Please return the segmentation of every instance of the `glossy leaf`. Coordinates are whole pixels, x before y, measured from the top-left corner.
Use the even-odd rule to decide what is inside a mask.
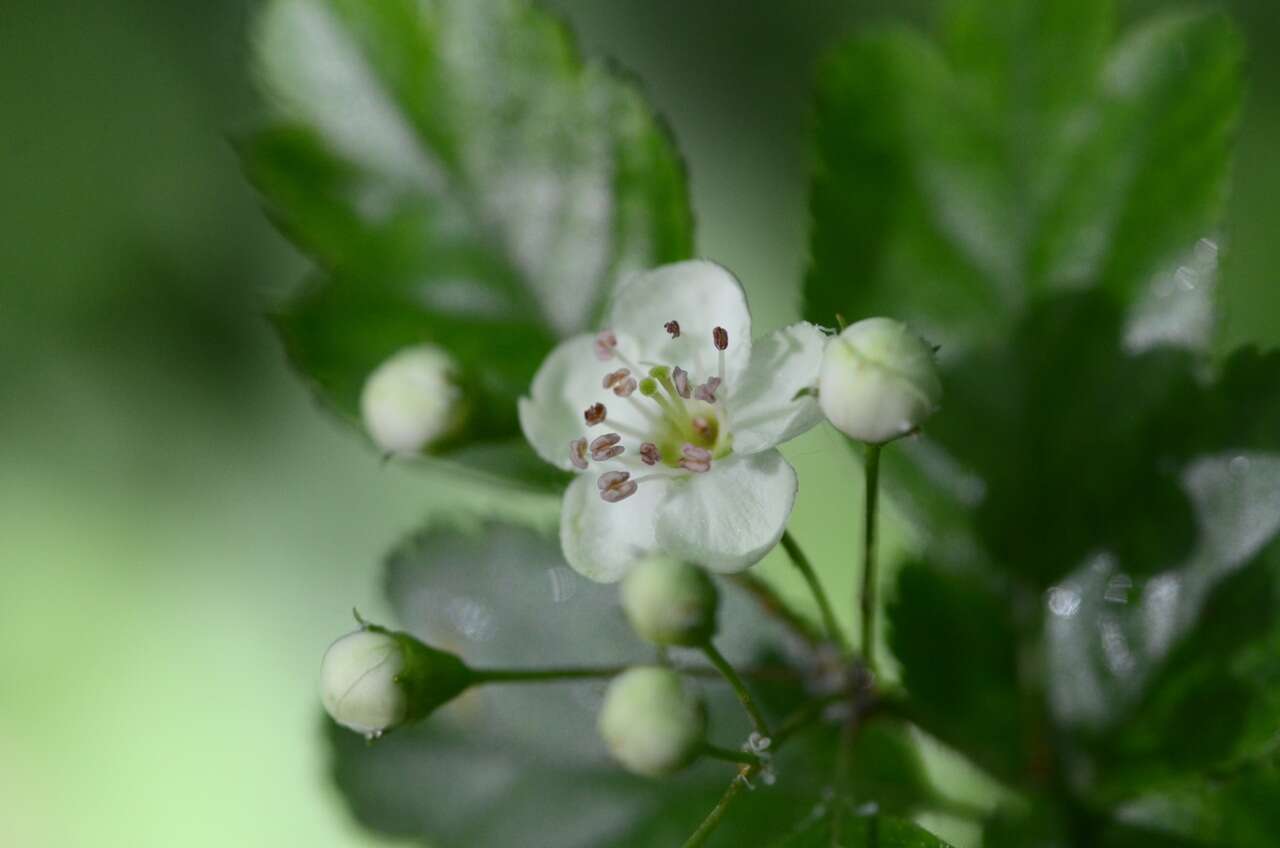
[[[558,337],[591,328],[613,286],[632,271],[691,255],[693,227],[682,165],[667,134],[633,85],[598,63],[582,63],[563,25],[523,0],[386,0],[273,0],[263,12],[257,38],[258,77],[272,107],[271,125],[239,142],[246,171],[261,191],[274,220],[319,268],[311,283],[274,316],[293,361],[324,398],[347,416],[358,415],[358,394],[369,371],[401,347],[426,341],[445,347],[458,361],[472,408],[464,438],[439,448],[454,459],[520,478],[527,466],[515,416],[515,402]]]
[[[437,848],[497,848],[534,843],[561,846],[668,846],[682,842],[714,806],[736,770],[722,762],[702,762],[674,778],[654,781],[631,776],[611,762],[594,728],[604,682],[533,685],[492,685],[469,693],[421,725],[393,733],[373,745],[327,722],[335,778],[358,820],[380,832],[419,839]],[[554,541],[528,530],[490,523],[469,529],[431,528],[406,544],[389,559],[387,589],[400,625],[428,643],[456,651],[473,667],[525,667],[653,662],[652,650],[632,635],[618,605],[616,589],[583,579],[565,565]],[[776,786],[762,786],[730,811],[712,845],[777,837],[790,831],[821,801],[833,770],[834,729],[815,726],[795,737],[775,758]],[[762,621],[751,600],[727,585],[723,592],[721,649],[739,666],[769,668],[779,682],[754,684],[771,718],[777,722],[792,709],[801,691],[787,673],[790,645],[776,626]],[[709,699],[713,741],[734,748],[750,730],[740,707],[721,681],[701,678],[695,683]],[[704,664],[696,653],[680,652],[677,661]]]

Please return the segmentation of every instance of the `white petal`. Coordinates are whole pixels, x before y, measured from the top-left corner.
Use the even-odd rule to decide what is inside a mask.
[[[567,563],[585,577],[600,582],[609,583],[621,579],[636,562],[653,554],[657,548],[655,529],[659,507],[666,495],[670,484],[661,480],[645,481],[631,497],[616,503],[607,503],[599,495],[596,472],[578,475],[566,491],[562,505],[560,528],[561,545]]]
[[[565,470],[574,470],[568,458],[570,441],[589,434],[583,415],[586,408],[597,402],[605,403],[608,413],[608,419],[635,427],[640,424],[639,417],[629,401],[615,396],[601,385],[602,376],[621,366],[617,361],[602,362],[595,356],[595,334],[582,334],[560,343],[543,362],[534,378],[529,396],[520,399],[518,405],[519,420],[525,437],[542,459]],[[590,431],[591,437],[609,432],[607,423]]]
[[[608,313],[607,326],[634,339],[638,350],[623,352],[635,359],[684,368],[697,383],[717,375],[719,357],[712,341],[712,328],[722,327],[728,332],[729,344],[726,353],[726,382],[731,386],[748,364],[751,345],[751,320],[745,294],[739,281],[724,267],[705,260],[691,260],[663,266],[632,276],[616,292]],[[663,327],[671,319],[680,323],[680,337],[673,340]]]
[[[712,471],[679,479],[669,484],[657,526],[658,543],[664,553],[696,563],[720,573],[741,571],[759,561],[778,543],[786,526],[797,492],[797,478],[794,470],[775,449],[747,456],[735,455],[713,465]]]
[[[752,348],[749,366],[739,383],[730,387],[731,393],[726,400],[735,452],[750,454],[765,450],[800,435],[822,420],[822,412],[812,392],[797,398],[799,392],[816,387],[827,336],[815,326],[806,322],[799,322],[756,340]]]

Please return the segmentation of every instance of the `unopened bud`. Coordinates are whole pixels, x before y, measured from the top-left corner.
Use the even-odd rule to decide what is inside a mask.
[[[631,625],[638,635],[654,644],[668,646],[694,646],[703,644],[716,633],[717,591],[710,577],[703,569],[691,564],[666,558],[655,558],[643,562],[628,573],[621,586],[622,606]]]
[[[361,412],[365,428],[377,446],[386,453],[404,455],[417,453],[454,435],[462,424],[465,412],[464,396],[457,380],[457,368],[448,353],[434,345],[425,344],[403,349],[379,365],[367,378],[360,399]]]
[[[424,717],[465,690],[472,683],[472,671],[455,656],[429,647],[407,634],[367,625],[336,640],[325,653],[321,670],[321,699],[326,710],[336,722],[354,731],[374,736]]]
[[[704,704],[674,670],[654,666],[631,668],[611,681],[606,693],[598,724],[599,731],[614,758],[629,771],[651,777],[667,775],[679,770],[694,760],[704,744],[707,718]]]
[[[821,409],[835,427],[850,437],[871,444],[882,444],[912,432],[937,409],[941,399],[942,389],[932,347],[903,323],[884,318],[871,318],[853,324],[827,343],[819,373],[818,396]]]

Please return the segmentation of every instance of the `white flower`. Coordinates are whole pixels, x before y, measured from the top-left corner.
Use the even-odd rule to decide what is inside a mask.
[[[341,637],[331,645],[324,656],[321,672],[321,692],[323,705],[332,718],[341,725],[362,733],[379,734],[402,723],[409,714],[409,696],[397,679],[405,667],[404,649],[394,637],[383,632],[361,629]]]
[[[605,331],[564,340],[545,360],[532,383],[531,396],[520,399],[519,416],[525,436],[545,461],[580,474],[566,492],[561,519],[561,543],[568,563],[585,576],[603,582],[617,581],[638,561],[660,553],[722,572],[740,571],[760,560],[780,539],[797,494],[796,474],[774,446],[806,431],[822,418],[813,394],[826,336],[810,323],[795,324],[752,342],[750,315],[741,285],[725,268],[707,261],[686,261],[636,275],[619,289],[609,307]]]

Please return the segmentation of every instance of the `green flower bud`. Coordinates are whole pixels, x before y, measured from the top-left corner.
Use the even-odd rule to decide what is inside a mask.
[[[633,629],[643,638],[657,645],[672,646],[694,646],[704,644],[716,632],[717,591],[709,575],[702,568],[683,562],[666,558],[654,558],[641,563],[628,573],[621,586],[622,606]]]
[[[367,378],[360,399],[362,419],[368,433],[377,446],[386,453],[401,455],[415,454],[448,438],[458,431],[465,416],[465,400],[456,378],[457,368],[448,353],[434,345],[425,344],[403,349],[378,366]]]
[[[352,730],[374,737],[399,726],[423,718],[465,690],[472,683],[472,672],[455,656],[426,646],[410,635],[370,625],[337,639],[326,652],[321,666],[321,699],[326,710],[336,722]]]
[[[660,666],[631,668],[614,679],[609,685],[598,721],[599,731],[615,759],[629,771],[646,776],[663,776],[679,770],[694,760],[704,744],[707,718],[704,704],[675,671]]]
[[[819,374],[819,403],[823,412],[835,427],[850,437],[871,444],[882,444],[912,432],[938,408],[943,393],[932,347],[902,323],[887,318],[871,318],[853,324],[827,343]]]

